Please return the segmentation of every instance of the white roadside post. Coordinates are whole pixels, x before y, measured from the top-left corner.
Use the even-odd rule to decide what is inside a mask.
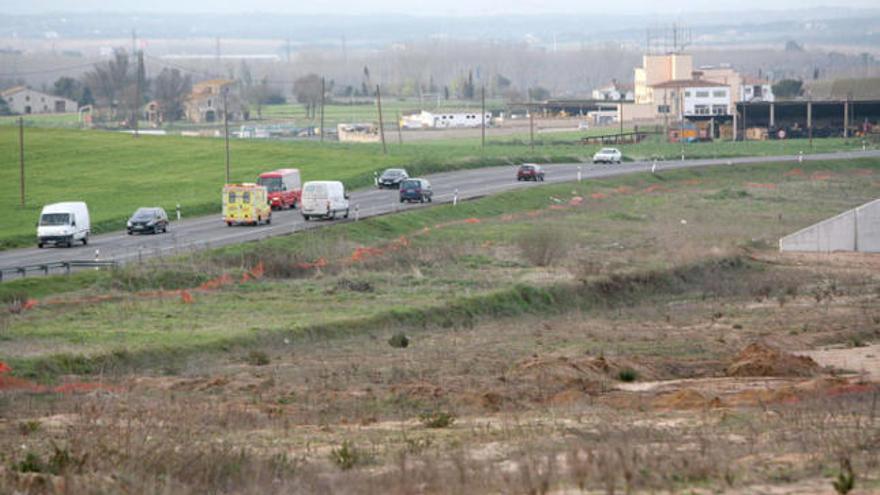
[[[458,196],[459,192],[458,188],[456,188],[454,189],[453,200],[453,206],[456,206],[458,201]]]
[[[803,151],[800,151],[798,157],[798,163],[803,163]]]
[[[181,219],[181,206],[178,202],[176,205],[176,216],[178,223]]]
[[[582,178],[582,166],[578,165],[577,170],[577,181],[580,182],[581,182]]]
[[[356,204],[354,208],[354,220],[357,221],[359,220],[359,204]]]
[[[862,142],[862,151],[866,151],[866,140],[863,139]]]
[[[100,252],[99,248],[96,248],[95,251],[95,261],[96,263],[99,262],[100,258]],[[99,268],[100,267],[96,266],[95,265],[94,269],[96,272]]]
[[[378,172],[376,171],[374,171],[374,186],[378,187],[379,184],[378,179]]]
[[[657,160],[658,159],[654,158],[652,163],[651,172],[652,174],[656,175],[657,161]]]

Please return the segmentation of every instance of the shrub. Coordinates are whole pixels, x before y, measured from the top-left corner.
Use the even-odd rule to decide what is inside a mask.
[[[623,382],[627,382],[627,383],[636,381],[638,378],[638,372],[631,368],[624,368],[619,371],[618,376],[619,380]]]
[[[420,419],[424,426],[430,428],[446,428],[452,426],[456,419],[454,414],[446,411],[430,411],[421,414]]]
[[[518,239],[518,246],[522,254],[531,264],[541,267],[546,267],[562,259],[568,253],[570,246],[570,240],[567,232],[562,229],[545,226],[538,226],[522,236]]]
[[[390,338],[388,342],[391,347],[396,348],[404,348],[408,347],[409,342],[409,338],[405,334],[401,333],[396,333]]]
[[[249,364],[255,366],[264,366],[270,364],[270,358],[266,352],[255,350],[251,350],[247,356],[246,361]]]
[[[357,449],[348,441],[344,441],[341,446],[331,451],[330,455],[331,461],[335,464],[342,470],[349,470],[365,462],[365,458],[361,452]]]

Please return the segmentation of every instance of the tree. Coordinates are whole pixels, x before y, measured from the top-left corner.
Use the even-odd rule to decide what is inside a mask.
[[[529,89],[528,93],[530,99],[534,101],[538,101],[547,100],[551,95],[547,89],[540,86],[536,86]]]
[[[0,98],[0,115],[11,115],[12,113],[6,101],[1,97]]]
[[[473,71],[469,71],[467,78],[462,87],[462,97],[465,99],[473,99],[475,96],[475,90],[473,78]]]
[[[161,119],[164,121],[174,121],[182,118],[184,111],[184,101],[191,91],[192,84],[190,76],[183,76],[178,69],[172,69],[164,68],[155,79],[154,84],[154,96],[161,110]]]
[[[82,94],[78,100],[78,103],[80,107],[88,105],[94,105],[94,98],[92,94],[91,90],[89,86],[84,86],[82,90]]]
[[[91,88],[91,92],[95,97],[97,104],[108,108],[112,117],[116,118],[118,114],[125,115],[128,106],[128,101],[123,93],[134,83],[134,76],[131,72],[128,55],[123,49],[116,49],[112,60],[102,63],[96,64],[93,70],[85,74],[85,85]]]
[[[64,76],[56,80],[53,87],[52,92],[54,95],[77,101],[81,98],[83,89],[82,88],[82,83],[74,78]]]
[[[316,114],[317,106],[321,98],[321,78],[315,74],[309,74],[299,78],[294,83],[293,92],[297,101],[305,106],[307,118],[314,118]]]
[[[784,98],[793,98],[802,95],[803,91],[803,83],[801,80],[787,79],[783,79],[772,86],[772,89],[774,96]]]

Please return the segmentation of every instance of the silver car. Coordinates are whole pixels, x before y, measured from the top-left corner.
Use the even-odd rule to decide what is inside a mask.
[[[592,159],[593,163],[621,163],[622,159],[622,154],[619,149],[613,148],[603,148],[595,154]]]

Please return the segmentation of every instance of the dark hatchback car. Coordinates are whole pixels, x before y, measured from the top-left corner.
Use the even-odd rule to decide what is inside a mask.
[[[403,180],[400,186],[400,202],[418,202],[422,203],[427,202],[432,202],[433,193],[430,182],[425,179],[417,178]]]
[[[136,233],[150,233],[155,234],[159,232],[167,232],[168,224],[168,218],[164,209],[160,207],[144,207],[137,210],[127,222],[127,231],[129,235]]]
[[[539,181],[544,182],[544,170],[539,165],[531,164],[523,164],[518,168],[517,175],[517,180],[520,181],[526,180]]]
[[[409,178],[409,177],[405,169],[386,169],[378,179],[378,188],[383,189],[383,188],[398,189],[401,182]]]

